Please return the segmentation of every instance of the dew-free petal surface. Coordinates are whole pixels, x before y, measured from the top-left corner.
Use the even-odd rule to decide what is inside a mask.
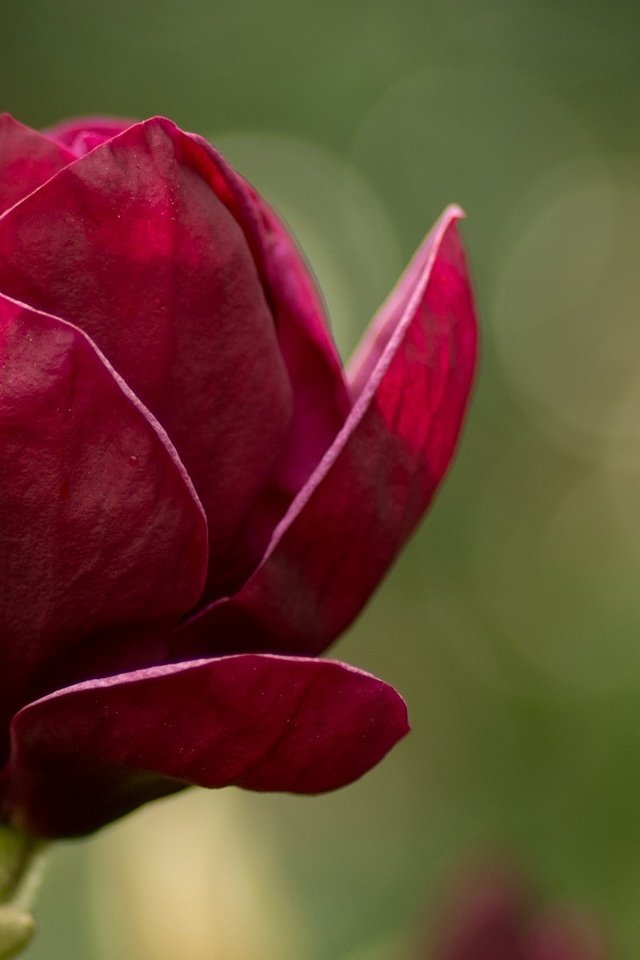
[[[274,319],[280,349],[293,389],[293,413],[288,433],[273,477],[247,521],[260,552],[265,548],[276,524],[318,463],[342,426],[351,407],[340,358],[328,327],[324,309],[309,271],[287,230],[268,206],[245,180],[237,174],[213,147],[194,135],[194,140],[207,148],[218,172],[217,191],[242,227],[253,254]]]
[[[193,139],[207,148],[219,174],[220,184],[218,191],[242,227],[253,253],[275,321],[280,348],[293,385],[295,404],[286,461],[280,467],[281,481],[297,491],[337,433],[350,409],[350,403],[342,370],[342,363],[328,326],[328,322],[312,276],[288,231],[266,203],[243,178],[239,176],[213,147],[194,135]]]
[[[56,173],[75,159],[75,154],[64,146],[21,124],[7,114],[0,114],[0,214],[4,211],[40,186]]]
[[[405,704],[397,693],[377,678],[334,661],[249,655],[165,666],[76,685],[26,706],[13,720],[11,760],[0,781],[0,803],[16,825],[44,835],[73,835],[88,832],[153,798],[175,791],[187,783],[216,788],[235,784],[249,789],[318,793],[351,782],[372,767],[408,729]]]
[[[212,187],[215,170],[207,150],[166,120],[155,119],[134,126],[84,156],[0,218],[0,291],[77,324],[87,332],[136,394],[164,426],[192,478],[208,517],[212,566],[221,563],[231,547],[236,547],[241,525],[272,471],[290,424],[291,388],[279,349],[272,318],[244,234]]]
[[[204,583],[207,551],[206,519],[187,476],[166,435],[81,331],[66,322],[0,296],[0,637],[0,730],[7,730],[10,715],[34,690],[51,690],[49,676],[79,643],[91,644],[91,635],[106,629],[148,621],[174,620],[196,603]],[[0,763],[6,746],[0,743]]]
[[[476,349],[475,315],[464,254],[456,225],[460,210],[448,209],[425,242],[425,251],[418,254],[419,270],[412,263],[393,298],[400,308],[393,308],[379,329],[383,343],[375,336],[368,349],[376,355],[372,364],[366,354],[360,362],[371,370],[358,392],[356,403],[341,432],[273,535],[271,546],[261,566],[234,597],[216,603],[186,623],[181,632],[182,649],[208,650],[259,649],[280,652],[319,653],[355,618],[427,507],[450,462],[459,433],[473,377]]]
[[[75,156],[82,156],[95,147],[121,133],[135,122],[131,120],[119,119],[108,117],[84,117],[64,121],[49,128],[44,132],[50,137],[70,149]]]

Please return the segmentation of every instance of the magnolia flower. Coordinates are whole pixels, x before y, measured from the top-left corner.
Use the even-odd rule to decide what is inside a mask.
[[[87,833],[147,801],[191,784],[314,793],[340,787],[365,773],[408,731],[405,704],[393,689],[367,673],[319,656],[358,614],[428,505],[452,458],[468,397],[475,360],[475,319],[463,252],[455,226],[461,211],[450,207],[432,229],[345,372],[334,347],[313,282],[293,243],[273,212],[207,142],[160,118],[132,124],[109,120],[71,122],[42,135],[5,116],[0,121],[0,506],[0,821],[37,836],[54,837]]]

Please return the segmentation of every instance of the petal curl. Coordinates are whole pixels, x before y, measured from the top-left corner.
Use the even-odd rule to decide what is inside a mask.
[[[19,123],[8,114],[0,114],[0,214],[37,188],[75,159],[75,155],[64,146]]]
[[[36,691],[50,690],[57,667],[80,643],[91,645],[91,637],[110,628],[148,622],[173,621],[196,603],[204,583],[207,553],[206,521],[194,489],[167,436],[82,332],[65,322],[0,296],[0,527],[3,539],[0,554],[0,730],[7,730],[11,713]],[[0,743],[0,759],[6,746]]]
[[[215,171],[208,152],[167,120],[157,119],[133,126],[78,160],[0,218],[0,291],[82,327],[169,434],[196,487],[209,521],[212,570],[236,544],[242,523],[273,470],[289,426],[291,411],[291,389],[255,265],[242,231],[212,188]]]
[[[376,763],[408,730],[405,703],[393,689],[370,675],[336,662],[260,655],[249,655],[177,664],[75,685],[28,705],[13,718],[11,760],[0,778],[0,809],[16,826],[44,836],[69,836],[87,833],[149,800],[175,791],[188,783],[215,788],[234,784],[253,790],[276,790],[310,794],[335,789],[356,779]]]
[[[262,650],[284,653],[318,653],[334,640],[360,611],[428,505],[452,458],[472,382],[476,351],[476,321],[463,249],[455,225],[462,212],[450,207],[437,224],[400,283],[360,364],[368,376],[358,386],[356,403],[341,432],[275,532],[264,562],[236,595],[212,605],[182,625],[178,649],[214,652]]]

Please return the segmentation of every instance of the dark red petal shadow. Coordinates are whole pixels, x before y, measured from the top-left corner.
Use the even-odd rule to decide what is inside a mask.
[[[243,232],[211,188],[216,172],[207,150],[166,120],[157,119],[133,126],[75,162],[0,218],[0,291],[81,326],[168,432],[196,487],[209,521],[211,563],[215,566],[236,545],[243,520],[272,472],[290,423],[291,389],[259,278]]]
[[[248,655],[160,667],[69,687],[24,708],[13,720],[11,761],[0,779],[0,812],[19,828],[47,836],[69,836],[89,832],[149,800],[175,791],[186,784],[220,787],[233,784],[254,790],[276,790],[307,794],[327,791],[349,783],[371,768],[408,730],[405,704],[393,689],[370,675],[333,661]]]
[[[476,322],[463,249],[455,225],[461,211],[451,207],[442,217],[418,254],[419,269],[410,266],[392,299],[397,307],[386,308],[369,349],[375,359],[344,428],[274,534],[265,561],[235,596],[218,602],[183,624],[175,649],[213,652],[252,649],[313,654],[322,651],[357,615],[427,507],[450,462],[459,433],[473,377],[476,351]],[[367,367],[369,352],[359,361]]]
[[[60,170],[75,160],[75,155],[64,146],[21,124],[7,114],[0,114],[0,214],[39,187]]]
[[[195,604],[203,587],[207,554],[206,519],[190,482],[167,436],[81,331],[66,323],[0,296],[0,527],[3,535],[0,556],[0,730],[7,730],[11,713],[24,703],[34,685],[47,691],[47,678],[80,642],[90,643],[91,634],[109,628],[147,622],[172,621]],[[0,763],[6,746],[0,743]]]

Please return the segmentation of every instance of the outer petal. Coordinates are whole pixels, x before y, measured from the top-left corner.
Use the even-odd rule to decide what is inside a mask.
[[[336,662],[250,655],[165,666],[76,685],[28,705],[13,719],[11,760],[0,780],[0,813],[27,831],[50,836],[69,836],[88,832],[146,802],[188,784],[216,787],[234,784],[251,789],[317,793],[348,784],[374,765],[407,730],[406,707],[397,693],[376,678]]]
[[[239,527],[272,472],[290,422],[291,390],[253,259],[242,232],[212,188],[215,171],[208,152],[168,121],[158,119],[134,126],[89,153],[0,218],[0,290],[31,305],[81,325],[131,387],[167,430],[197,489],[209,521],[212,563],[222,559],[237,539]]]
[[[17,122],[9,114],[0,114],[0,213],[30,193],[75,159],[75,155],[63,145],[55,143],[45,136]]]
[[[339,356],[331,336],[315,286],[307,268],[287,231],[269,207],[255,192],[224,160],[216,150],[199,137],[192,135],[194,140],[207,148],[218,172],[217,191],[243,229],[256,261],[267,299],[273,312],[280,349],[292,383],[294,403],[292,420],[286,442],[270,485],[264,492],[249,520],[249,529],[261,554],[276,524],[317,465],[343,425],[351,406]]]
[[[62,122],[46,130],[47,135],[70,149],[77,156],[82,156],[95,147],[121,133],[134,124],[132,119],[118,119],[110,117],[81,117]]]
[[[172,621],[195,604],[202,589],[206,567],[206,519],[190,482],[167,436],[81,331],[73,326],[0,296],[0,588],[0,732],[6,732],[10,715],[36,691],[50,690],[57,663],[104,629],[150,621]],[[0,760],[7,745],[0,743]]]
[[[429,503],[452,458],[472,381],[476,347],[475,317],[462,247],[454,224],[461,212],[451,207],[435,227],[418,257],[419,269],[410,267],[399,288],[383,326],[381,350],[378,339],[370,348],[376,356],[371,366],[366,355],[361,362],[371,370],[343,429],[277,529],[264,562],[235,597],[216,603],[183,625],[180,649],[206,650],[259,649],[281,652],[317,653],[331,643],[359,612]]]
[[[411,308],[411,302],[433,265],[437,250],[437,245],[442,242],[442,229],[464,215],[459,208],[452,206],[447,209],[440,221],[428,235],[413,257],[399,281],[370,324],[349,362],[347,374],[351,398],[354,403],[375,375],[375,370],[399,324]]]

